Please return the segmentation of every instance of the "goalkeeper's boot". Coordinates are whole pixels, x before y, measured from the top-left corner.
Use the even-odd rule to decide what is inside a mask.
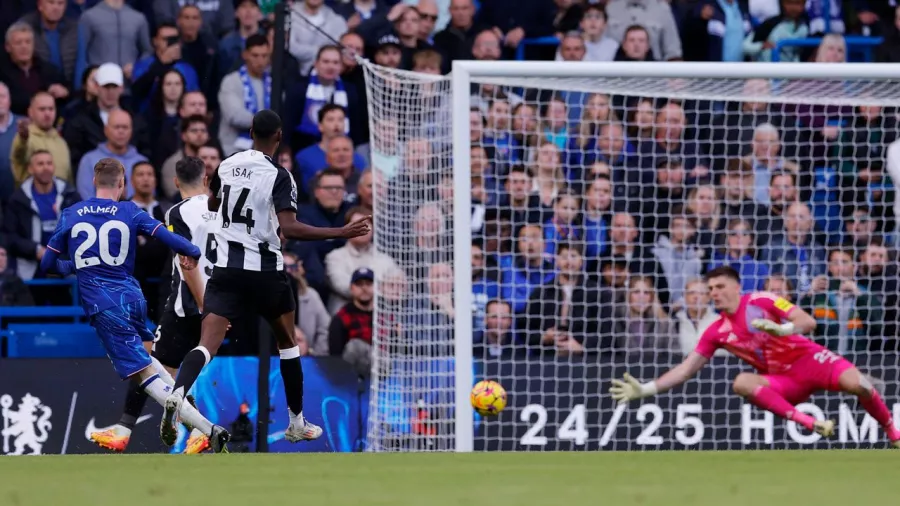
[[[90,440],[102,448],[118,452],[124,452],[129,442],[131,431],[124,427],[117,424],[111,429],[98,432],[92,432],[90,435]]]
[[[834,435],[835,424],[834,420],[825,420],[821,421],[817,420],[814,424],[814,432],[824,437],[830,437]]]
[[[229,432],[224,428],[215,424],[208,439],[209,445],[214,453],[228,453],[227,444],[230,440],[231,436]]]
[[[300,441],[313,440],[317,439],[321,436],[323,432],[322,428],[306,420],[302,413],[295,415],[291,413],[291,421],[287,429],[284,434],[285,439],[290,442],[295,443]]]
[[[160,426],[160,437],[163,443],[168,446],[172,446],[177,442],[178,431],[179,415],[184,399],[179,392],[175,392],[168,397],[164,404],[164,411]]]
[[[187,455],[199,454],[205,451],[211,447],[210,438],[197,429],[192,429],[183,453]]]

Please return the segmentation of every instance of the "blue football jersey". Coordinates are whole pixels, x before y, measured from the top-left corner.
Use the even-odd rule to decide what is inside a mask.
[[[68,254],[75,266],[81,302],[87,315],[92,315],[109,308],[144,299],[139,283],[133,278],[137,234],[151,236],[163,224],[129,201],[116,202],[108,199],[91,198],[66,208],[61,215],[55,232],[47,247],[60,254]]]

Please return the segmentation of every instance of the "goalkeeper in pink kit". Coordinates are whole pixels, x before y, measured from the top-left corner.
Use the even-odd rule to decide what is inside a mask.
[[[680,364],[653,381],[643,384],[626,373],[623,380],[613,380],[610,392],[615,400],[625,402],[666,391],[685,382],[705,366],[718,348],[723,348],[753,366],[759,373],[740,373],[734,380],[734,391],[755,405],[827,437],[834,434],[834,420],[820,421],[795,409],[795,405],[804,401],[818,390],[841,391],[856,396],[863,408],[883,427],[893,447],[900,448],[900,431],[894,425],[890,411],[869,380],[848,360],[801,335],[813,331],[817,324],[812,317],[786,300],[771,293],[759,292],[741,295],[739,274],[731,267],[723,266],[712,270],[705,276],[714,305],[721,317],[703,333],[694,351]]]

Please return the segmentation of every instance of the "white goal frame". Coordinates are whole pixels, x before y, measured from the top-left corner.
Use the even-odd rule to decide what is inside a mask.
[[[778,63],[614,62],[453,61],[451,78],[453,138],[454,231],[453,260],[455,305],[459,315],[473,306],[470,215],[467,210],[471,207],[469,112],[470,104],[470,86],[474,80],[496,78],[583,78],[737,79],[868,80],[874,81],[900,79],[900,64],[861,63]],[[472,452],[474,448],[474,435],[473,410],[469,400],[470,389],[473,384],[473,357],[472,318],[455,317],[455,452]]]

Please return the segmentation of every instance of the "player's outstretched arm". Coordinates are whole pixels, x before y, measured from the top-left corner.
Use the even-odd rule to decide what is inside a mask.
[[[622,380],[613,379],[609,391],[613,398],[621,403],[626,403],[631,400],[650,396],[667,391],[683,383],[692,377],[708,363],[708,359],[696,352],[691,352],[682,363],[666,372],[656,380],[645,383],[641,383],[626,372]]]
[[[195,260],[199,259],[201,255],[200,249],[182,236],[173,233],[160,224],[151,235],[156,238],[160,239],[165,245],[180,255],[191,258]]]
[[[285,237],[292,239],[310,241],[343,238],[347,239],[364,235],[368,233],[371,229],[372,216],[368,216],[364,219],[355,221],[340,228],[324,228],[311,226],[297,221],[296,212],[290,209],[286,209],[277,213],[280,228]]]

